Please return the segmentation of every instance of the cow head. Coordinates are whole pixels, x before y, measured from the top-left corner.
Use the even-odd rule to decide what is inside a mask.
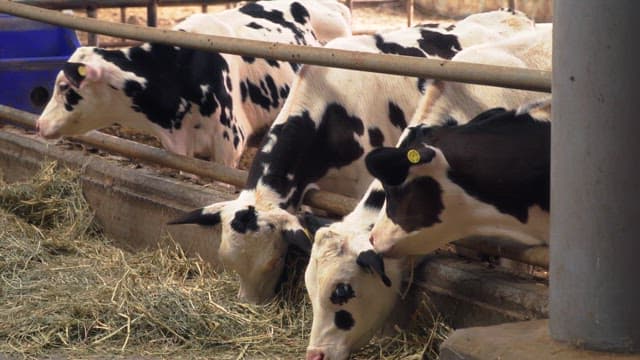
[[[416,141],[399,148],[379,148],[369,153],[366,159],[366,165],[371,174],[382,182],[386,197],[386,203],[377,220],[371,232],[370,240],[375,249],[386,256],[405,255],[415,255],[411,246],[412,240],[410,234],[424,227],[435,226],[442,222],[441,215],[444,209],[442,184],[447,184],[442,179],[446,178],[446,174],[449,167],[446,159],[440,149]]]
[[[367,232],[362,232],[354,238],[353,234],[338,230],[340,224],[336,222],[336,226],[322,228],[316,233],[309,263],[305,273],[305,284],[312,303],[313,320],[306,360],[336,360],[347,359],[351,352],[367,344],[376,331],[381,330],[398,297],[398,290],[401,278],[400,266],[398,260],[384,259],[373,251],[367,240]]]
[[[91,130],[112,125],[114,121],[129,113],[134,113],[130,109],[130,101],[113,101],[125,96],[121,88],[128,75],[120,71],[114,71],[115,65],[106,62],[90,47],[82,47],[77,49],[56,77],[52,96],[36,123],[39,134],[45,138],[56,138],[63,135],[72,135],[81,134]],[[128,78],[136,78],[133,74],[129,73]]]
[[[240,279],[239,298],[250,303],[262,303],[271,299],[275,294],[276,287],[282,273],[288,246],[293,245],[309,253],[311,246],[311,242],[306,230],[295,216],[278,207],[263,209],[256,207],[254,203],[245,202],[241,196],[236,200],[218,203],[194,211],[177,220],[173,221],[169,224],[197,224],[207,226],[219,226],[221,230],[221,241],[219,249],[219,257],[225,268],[236,272]]]

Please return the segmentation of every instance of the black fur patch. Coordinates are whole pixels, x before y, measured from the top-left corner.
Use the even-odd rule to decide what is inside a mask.
[[[349,330],[354,326],[355,322],[350,312],[344,310],[340,310],[335,313],[334,322],[337,328],[345,331]]]
[[[385,197],[385,192],[382,190],[372,190],[365,201],[365,206],[376,209],[381,209],[384,204],[386,196]]]
[[[463,50],[456,35],[448,34],[444,34],[424,29],[420,31],[422,36],[418,41],[420,48],[428,54],[432,56],[437,56],[446,59],[451,59],[458,51]]]
[[[376,43],[376,47],[383,53],[388,54],[395,54],[407,56],[422,57],[426,57],[425,53],[421,49],[413,47],[406,47],[400,44],[393,42],[386,42],[382,36],[378,34],[373,35]]]
[[[383,146],[384,140],[384,136],[382,132],[379,128],[375,127],[371,128],[368,128],[368,132],[370,143],[372,147],[378,147]]]
[[[351,285],[343,283],[338,283],[334,290],[331,294],[330,299],[331,303],[342,306],[343,305],[356,296],[354,291]]]
[[[65,94],[65,101],[64,106],[67,111],[72,111],[75,105],[76,106],[79,102],[79,101],[83,99],[84,98],[73,89],[69,88]]]
[[[183,215],[183,216],[167,223],[170,225],[181,224],[197,224],[205,226],[214,226],[220,223],[221,219],[220,212],[212,213],[202,213],[203,209],[198,209]]]
[[[401,108],[394,103],[389,101],[388,105],[389,111],[389,118],[392,124],[396,127],[400,129],[404,129],[407,125],[404,113]]]
[[[307,23],[307,22],[310,17],[310,15],[307,10],[304,6],[297,2],[293,2],[290,7],[290,10],[293,17],[295,21],[303,25]]]
[[[431,177],[419,177],[401,186],[385,186],[387,201],[386,211],[387,215],[392,221],[400,226],[404,231],[409,232],[422,228],[431,226],[437,223],[441,222],[440,215],[444,209],[444,205],[442,199],[442,190],[439,183]]]
[[[297,45],[307,45],[304,33],[300,28],[293,23],[284,19],[284,15],[282,11],[276,9],[268,11],[260,4],[256,3],[250,3],[238,8],[240,12],[248,15],[254,18],[264,19],[289,30],[293,33]]]
[[[220,54],[200,51],[159,44],[148,44],[151,50],[147,51],[140,46],[129,48],[127,57],[121,50],[94,49],[95,52],[124,71],[132,73],[147,80],[146,87],[133,80],[126,81],[123,89],[126,95],[132,98],[133,109],[144,114],[152,122],[166,129],[179,129],[187,111],[181,110],[185,101],[199,105],[200,114],[206,117],[221,109],[219,121],[228,127],[232,120],[226,116],[233,113],[233,107],[231,95],[225,87],[225,75],[229,70],[228,65]],[[200,86],[206,86],[209,90],[203,94]]]
[[[240,233],[245,233],[248,231],[258,231],[257,218],[257,214],[255,209],[253,206],[249,206],[247,209],[238,211],[235,214],[231,224],[232,229]]]
[[[265,28],[261,25],[255,22],[251,22],[245,26],[255,29],[263,29]]]

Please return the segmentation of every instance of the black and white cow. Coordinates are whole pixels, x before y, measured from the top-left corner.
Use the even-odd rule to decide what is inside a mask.
[[[300,244],[309,241],[299,220],[291,213],[297,211],[306,190],[317,187],[352,196],[362,196],[372,178],[367,172],[364,163],[364,155],[376,147],[394,144],[430,82],[412,77],[379,74],[316,66],[303,66],[282,111],[265,137],[264,142],[253,162],[245,188],[236,200],[211,205],[195,211],[175,223],[221,224],[222,236],[219,254],[226,267],[240,274],[240,297],[252,302],[265,301],[273,296],[276,284],[281,273],[288,242]],[[522,14],[505,11],[495,11],[471,16],[453,25],[432,24],[381,34],[357,36],[332,40],[325,47],[371,52],[426,57],[450,58],[463,48],[486,41],[494,42],[516,32],[528,32],[534,29],[533,23]]]
[[[366,157],[367,167],[383,184],[386,196],[386,206],[372,230],[370,239],[377,252],[390,256],[426,254],[450,242],[473,235],[492,236],[510,239],[526,245],[548,245],[549,235],[550,133],[550,102],[546,101],[510,111],[498,108],[483,112],[465,125],[448,124],[437,126],[421,125],[410,128],[408,135],[398,148],[377,148]]]
[[[307,356],[308,360],[346,359],[351,352],[366,344],[375,332],[379,331],[393,310],[398,298],[398,288],[402,273],[408,269],[407,258],[384,258],[383,265],[377,265],[378,272],[370,272],[371,264],[364,262],[360,254],[368,254],[366,259],[378,261],[372,254],[373,248],[369,241],[370,233],[385,204],[385,190],[377,179],[372,184],[355,209],[341,220],[321,229],[316,232],[309,263],[305,275],[306,287],[313,305],[313,321]],[[486,109],[498,106],[513,108],[540,98],[545,94],[493,87],[447,82],[436,82],[428,88],[410,124],[427,124],[435,126],[462,124]],[[462,50],[453,58],[462,61],[535,68],[549,71],[551,64],[551,29],[545,26],[532,33],[517,35],[510,39],[493,44],[479,45]],[[333,302],[336,293],[343,293],[345,288],[351,289],[349,301]],[[413,203],[410,211],[419,211],[426,205]],[[411,131],[404,131],[401,137],[401,143],[410,136]],[[391,286],[379,279],[384,275],[391,280]]]
[[[165,148],[175,153],[206,158],[235,167],[250,138],[266,131],[284,104],[299,64],[195,50],[162,44],[147,43],[137,46],[114,50],[90,47],[77,48],[57,77],[53,96],[37,122],[38,133],[46,138],[77,134],[119,123],[156,135]],[[336,37],[350,35],[350,15],[347,7],[333,0],[258,1],[218,13],[195,14],[175,26],[173,30],[295,44],[317,46]]]

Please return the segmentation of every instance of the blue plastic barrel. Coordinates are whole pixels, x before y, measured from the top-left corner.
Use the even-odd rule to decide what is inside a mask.
[[[39,114],[43,109],[51,96],[56,75],[68,58],[80,45],[76,35],[73,30],[17,17],[4,14],[0,14],[0,104]]]

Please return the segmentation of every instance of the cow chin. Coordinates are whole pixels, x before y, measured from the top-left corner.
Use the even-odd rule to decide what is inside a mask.
[[[275,297],[277,283],[280,278],[284,264],[277,264],[281,266],[276,266],[269,271],[256,274],[244,274],[240,273],[240,284],[238,293],[238,297],[241,301],[254,304],[262,304],[267,302]]]
[[[309,347],[307,350],[305,360],[347,360],[351,353],[349,348],[345,346],[335,345],[320,347]]]

